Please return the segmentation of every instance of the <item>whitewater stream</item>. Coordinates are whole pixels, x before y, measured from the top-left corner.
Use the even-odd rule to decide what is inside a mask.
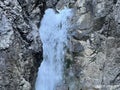
[[[68,31],[70,27],[70,19],[72,16],[72,10],[70,9],[65,8],[62,10],[58,10],[58,12],[52,9],[48,9],[46,10],[42,20],[41,23],[40,30],[39,28],[40,36],[41,40],[43,44],[43,60],[39,68],[37,80],[36,81],[35,90],[56,90],[56,86],[61,83],[62,83],[63,72],[64,62],[64,57],[66,49],[67,43]]]

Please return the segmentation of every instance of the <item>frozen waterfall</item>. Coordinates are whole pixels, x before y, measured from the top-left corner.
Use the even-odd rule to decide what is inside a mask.
[[[65,48],[67,44],[67,39],[68,31],[70,27],[70,19],[72,16],[72,10],[70,9],[65,8],[62,10],[58,10],[60,11],[56,12],[52,9],[47,9],[45,12],[45,14],[41,22],[41,25],[39,30],[40,34],[40,37],[42,41],[43,45],[43,63],[42,61],[40,68],[39,66],[38,76],[36,81],[36,85],[35,86],[36,90],[55,90],[56,86],[62,82],[64,61]]]

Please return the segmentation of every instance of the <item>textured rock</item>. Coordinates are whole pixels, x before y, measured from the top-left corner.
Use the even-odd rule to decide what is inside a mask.
[[[59,0],[55,7],[57,9],[61,9],[65,6],[67,7],[74,8],[74,15],[72,23],[73,24],[73,28],[70,33],[72,36],[69,43],[70,47],[66,55],[66,59],[65,61],[66,65],[65,70],[65,75],[64,77],[65,79],[63,87],[67,87],[66,88],[62,88],[62,90],[119,90],[120,76],[120,66],[119,68],[120,62],[119,64],[120,59],[119,50],[120,46],[119,41],[120,43],[120,13],[119,15],[120,9],[120,0],[64,0]]]
[[[45,9],[50,7],[56,9],[61,9],[65,7],[73,8],[74,14],[73,20],[71,21],[72,27],[69,33],[71,36],[69,43],[70,46],[67,51],[65,59],[65,68],[63,85],[58,86],[56,90],[119,90],[120,88],[120,84],[119,86],[120,80],[120,0],[45,0],[1,0],[0,3],[0,61],[0,90],[29,90],[33,89],[36,76],[37,69],[40,61],[42,57],[41,52],[42,52],[41,47],[41,43],[38,34],[38,29],[40,20],[44,13]]]
[[[38,67],[40,64],[42,57],[42,53],[41,44],[38,31],[38,27],[40,20],[41,16],[42,17],[40,8],[37,7],[35,10],[32,10],[33,7],[35,3],[35,0],[1,0],[0,3],[0,90],[33,90],[34,88],[35,80],[37,75]]]

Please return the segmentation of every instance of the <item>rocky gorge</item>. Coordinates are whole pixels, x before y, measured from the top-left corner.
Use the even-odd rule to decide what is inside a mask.
[[[0,3],[0,90],[34,90],[35,83],[39,66],[42,61],[42,54],[43,52],[42,47],[42,43],[38,31],[40,26],[40,22],[43,16],[46,9],[51,8],[55,9],[56,11],[65,8],[63,7],[73,8],[74,15],[71,21],[72,26],[69,33],[70,36],[69,41],[69,47],[65,56],[64,79],[63,85],[57,87],[57,90],[120,90],[120,0],[1,0]]]

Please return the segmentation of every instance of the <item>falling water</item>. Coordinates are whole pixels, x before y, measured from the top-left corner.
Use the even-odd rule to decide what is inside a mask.
[[[70,19],[72,16],[72,10],[70,9],[65,8],[65,9],[57,11],[59,12],[55,12],[55,10],[51,9],[47,9],[41,23],[41,26],[39,30],[41,39],[43,44],[43,63],[42,61],[40,68],[39,66],[38,76],[36,82],[36,87],[35,85],[36,90],[56,90],[55,87],[62,82],[63,68],[64,60],[65,48],[67,44],[67,33],[70,26],[70,22],[69,24]]]

